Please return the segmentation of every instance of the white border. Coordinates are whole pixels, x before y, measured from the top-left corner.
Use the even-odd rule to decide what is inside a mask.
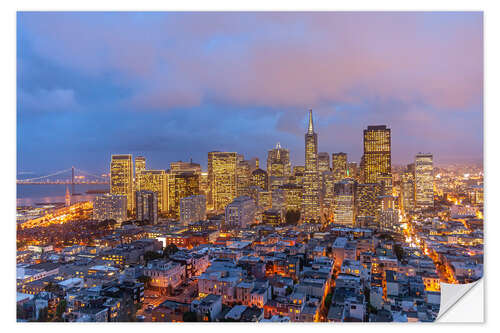
[[[132,1],[128,0],[114,1],[103,1],[24,0],[14,2],[4,1],[0,6],[1,41],[4,47],[0,54],[1,60],[2,115],[1,132],[4,161],[1,165],[2,221],[4,229],[2,243],[4,254],[3,268],[5,272],[2,276],[5,297],[1,303],[2,323],[13,330],[25,331],[38,329],[85,331],[89,329],[106,330],[112,329],[127,330],[147,329],[178,330],[201,329],[205,332],[238,329],[246,332],[255,329],[251,324],[233,326],[219,324],[201,325],[188,324],[163,326],[152,324],[142,324],[136,327],[130,324],[98,325],[16,325],[14,321],[15,315],[13,281],[15,274],[14,256],[15,246],[15,224],[13,223],[15,215],[16,135],[15,101],[16,91],[16,60],[15,56],[16,44],[16,10],[48,11],[53,10],[122,10],[208,10],[213,11],[244,10],[351,10],[380,11],[384,10],[457,11],[465,10],[484,11],[485,45],[485,112],[484,116],[486,193],[485,232],[486,255],[485,260],[485,274],[492,277],[498,266],[493,262],[491,268],[488,264],[488,255],[496,250],[499,216],[493,206],[498,194],[498,172],[495,167],[500,165],[498,151],[494,148],[497,142],[500,107],[498,101],[500,83],[498,78],[500,57],[499,46],[500,17],[496,1],[449,1],[427,0],[413,1],[381,0],[375,1],[365,0],[337,2],[312,0],[306,1],[289,0],[285,1],[270,1],[256,0],[245,3],[227,0],[164,2],[166,1]],[[317,331],[337,329],[368,329],[372,331],[401,330],[421,330],[423,324],[412,325],[384,324],[353,324],[334,325],[330,324],[279,324],[277,325],[259,325],[257,329],[268,331],[279,329],[298,331],[313,329]],[[496,321],[495,316],[488,318],[489,308],[486,304],[486,317],[487,325],[472,325],[430,324],[425,329],[441,329],[466,330],[487,328]],[[488,285],[490,295],[499,295],[496,282]]]

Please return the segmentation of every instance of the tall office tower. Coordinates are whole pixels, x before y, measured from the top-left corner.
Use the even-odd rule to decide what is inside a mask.
[[[156,192],[144,190],[136,191],[136,203],[137,207],[136,212],[136,219],[139,221],[149,221],[150,224],[158,224],[158,197]]]
[[[257,186],[261,188],[262,190],[267,191],[268,187],[268,179],[267,172],[259,168],[258,168],[252,172],[251,177],[251,186]]]
[[[324,172],[329,172],[330,170],[330,161],[329,154],[326,152],[321,152],[319,153],[318,154],[318,170],[320,174],[320,175]]]
[[[354,226],[355,222],[355,194],[356,184],[353,178],[347,178],[335,183],[334,188],[334,218],[333,216],[334,223],[349,226]]]
[[[139,181],[140,175],[142,171],[146,170],[146,161],[145,157],[141,156],[137,156],[135,159],[135,172],[134,179],[136,187],[136,190],[140,190],[139,185]]]
[[[323,182],[322,186],[323,206],[323,214],[326,218],[327,221],[332,221],[333,217],[334,209],[334,189],[335,181],[334,176],[332,171],[328,172],[324,172],[322,176]]]
[[[363,144],[364,148],[363,161],[363,175],[364,173],[363,182],[366,183],[376,183],[380,181],[380,174],[391,174],[391,130],[384,125],[379,126],[368,126],[363,133]]]
[[[163,170],[144,170],[140,173],[139,180],[139,184],[138,188],[142,190],[155,192],[157,196],[157,201],[158,209],[159,213],[164,214],[168,213],[168,174]]]
[[[387,196],[392,196],[393,194],[393,183],[392,174],[382,173],[379,176],[379,183],[381,183],[383,192],[382,191],[382,195]]]
[[[269,177],[289,177],[291,174],[291,167],[289,150],[281,147],[280,143],[277,143],[276,148],[272,149],[268,151],[267,166],[267,172]]]
[[[127,199],[125,195],[113,195],[108,193],[106,194],[97,196],[93,201],[93,220],[101,220],[112,219],[119,223],[124,222],[127,218]]]
[[[186,172],[168,173],[168,207],[169,215],[175,218],[179,218],[180,206],[180,199],[191,196],[200,194],[199,186],[200,182],[199,183],[200,174],[194,171],[184,171]]]
[[[249,161],[241,159],[237,161],[236,176],[236,186],[237,184],[236,195],[238,196],[249,195],[248,189],[251,184],[251,169]]]
[[[356,162],[348,162],[347,177],[354,178],[352,179],[358,180],[358,166]]]
[[[400,199],[401,203],[400,203],[403,213],[407,214],[415,209],[415,171],[414,164],[410,164],[405,171],[402,176],[401,182]]]
[[[377,211],[380,206],[380,196],[382,192],[382,188],[380,183],[362,183],[356,185],[355,194],[355,203],[356,225],[364,227],[376,222]]]
[[[399,222],[399,213],[395,205],[395,201],[393,196],[384,195],[380,197],[381,202],[380,203],[380,208],[377,214],[377,223],[379,228],[383,230],[392,230],[393,226]]]
[[[268,183],[269,181],[268,187],[271,191],[276,189],[280,186],[288,182],[288,180],[291,175],[291,167],[289,155],[289,151],[281,147],[279,143],[278,143],[275,148],[268,151],[267,165]]]
[[[206,220],[206,197],[203,195],[193,195],[180,199],[180,221],[182,225],[186,226],[190,223],[195,222]]]
[[[295,211],[300,212],[302,208],[302,200],[303,190],[302,186],[290,183],[283,185],[278,188],[282,191],[284,203],[284,208],[285,212],[290,211]]]
[[[233,228],[245,228],[250,224],[254,223],[255,219],[256,208],[254,201],[251,197],[247,196],[242,196],[236,198],[230,203],[226,206],[225,211],[225,218],[226,226]]]
[[[416,208],[421,209],[430,208],[434,207],[434,196],[433,155],[431,154],[426,154],[418,153],[415,158],[415,202]]]
[[[342,152],[338,152],[340,153],[333,153],[332,156],[332,170],[334,177],[335,182],[339,182],[340,181],[348,176],[347,159],[347,154]]]
[[[303,211],[302,215],[305,222],[313,220],[320,223],[321,217],[320,192],[320,185],[318,169],[318,142],[317,135],[314,131],[312,110],[309,110],[309,120],[307,133],[305,135],[305,171],[303,181],[304,192],[303,193]]]
[[[208,162],[209,204],[208,203],[209,208],[218,211],[222,210],[228,204],[236,197],[236,175],[237,153],[233,152],[208,152]]]
[[[208,172],[201,172],[200,177],[200,193],[208,197]]]
[[[130,212],[134,211],[135,206],[134,203],[134,199],[133,168],[132,155],[128,154],[123,155],[112,155],[111,159],[110,168],[110,193],[117,195],[125,195],[127,198],[127,208]]]

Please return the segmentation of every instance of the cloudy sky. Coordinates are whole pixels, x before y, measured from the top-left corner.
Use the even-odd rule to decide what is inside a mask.
[[[358,162],[362,153],[362,130],[368,125],[387,124],[392,130],[393,164],[409,163],[417,152],[433,152],[437,164],[481,161],[483,154],[483,18],[481,13],[374,13],[316,13],[18,13],[17,25],[17,172],[51,172],[75,166],[90,172],[107,171],[112,152],[146,156],[148,168],[167,168],[170,161],[191,159],[205,166],[209,150],[237,151],[249,158],[255,156],[265,161],[267,150],[279,143],[291,151],[292,164],[303,164],[307,109],[313,108],[320,152],[348,152],[349,160]]]

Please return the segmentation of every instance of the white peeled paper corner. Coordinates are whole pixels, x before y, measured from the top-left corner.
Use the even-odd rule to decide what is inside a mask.
[[[484,322],[484,283],[483,278],[470,284],[455,284],[441,283],[441,299],[440,310],[436,322],[463,323],[479,323]]]

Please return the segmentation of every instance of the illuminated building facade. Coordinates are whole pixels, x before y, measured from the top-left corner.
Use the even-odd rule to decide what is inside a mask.
[[[225,218],[226,226],[236,228],[244,228],[251,224],[255,222],[255,217],[256,209],[254,201],[251,197],[247,196],[242,196],[235,199],[225,207]]]
[[[399,220],[399,213],[395,206],[395,197],[388,195],[384,195],[380,197],[380,208],[377,213],[377,221],[379,229],[386,230],[392,230],[394,226],[398,224]]]
[[[322,180],[323,214],[329,222],[333,219],[334,205],[334,190],[335,180],[334,175],[332,171],[328,172],[324,172],[322,176]]]
[[[200,193],[204,194],[207,198],[208,192],[208,172],[201,172],[200,177]]]
[[[99,221],[103,220],[112,219],[119,223],[124,222],[127,218],[127,199],[125,195],[115,195],[107,193],[107,194],[96,196],[93,201],[93,219]]]
[[[158,197],[156,192],[144,190],[140,191],[136,191],[136,219],[139,221],[149,221],[150,224],[158,224]]]
[[[278,143],[275,148],[268,151],[267,164],[267,172],[269,177],[289,177],[291,174],[291,167],[289,150],[281,147],[280,143]]]
[[[374,222],[376,218],[378,210],[380,206],[380,196],[382,192],[381,184],[377,183],[364,183],[356,185],[355,193],[355,197],[356,221],[364,219],[370,219]]]
[[[400,206],[403,213],[407,214],[410,212],[415,210],[415,179],[414,164],[410,164],[405,171],[402,176],[400,186],[401,187],[400,194]]]
[[[251,167],[249,161],[244,160],[242,155],[237,155],[241,158],[238,158],[236,172],[236,188],[237,196],[249,195],[248,189],[251,184]]]
[[[355,162],[348,162],[347,167],[348,165],[347,176],[354,179],[358,181],[359,180],[358,167],[357,163]]]
[[[141,156],[137,156],[135,159],[135,176],[134,178],[136,186],[136,190],[140,190],[139,184],[139,180],[141,172],[145,170],[146,170],[146,161],[145,157]]]
[[[380,181],[380,175],[385,174],[391,174],[391,130],[384,125],[378,126],[369,126],[364,130],[363,141],[364,152],[363,157],[363,175],[364,173],[363,182],[366,183],[376,183]]]
[[[268,179],[267,172],[259,168],[257,168],[252,172],[251,177],[251,185],[260,187],[262,190],[267,191],[268,187]]]
[[[276,189],[280,186],[288,182],[288,180],[291,175],[291,166],[290,159],[289,150],[282,148],[279,142],[275,148],[268,151],[267,165],[268,183],[269,181],[268,188],[271,191]]]
[[[272,192],[270,191],[260,191],[258,195],[258,203],[259,209],[264,210],[271,209],[272,207]]]
[[[158,206],[158,211],[161,213],[168,213],[168,174],[163,170],[144,170],[140,173],[138,181],[140,190],[151,191],[155,192],[157,194]]]
[[[434,207],[434,193],[433,158],[433,154],[417,154],[415,158],[415,204],[417,209],[423,209],[430,208]]]
[[[393,193],[393,182],[392,175],[391,173],[387,174],[388,173],[383,173],[379,175],[378,179],[381,184],[383,191],[382,195],[384,195],[391,196]]]
[[[294,166],[293,169],[293,174],[290,180],[290,182],[295,184],[298,185],[303,185],[303,181],[305,172],[305,167],[303,166]]]
[[[320,185],[318,169],[318,142],[317,135],[314,131],[312,111],[310,109],[309,114],[308,132],[305,135],[305,169],[303,181],[303,186],[304,190],[303,195],[303,201],[302,214],[304,222],[309,222],[312,220],[319,222],[321,218],[320,191],[319,185]]]
[[[268,210],[267,210],[262,213],[262,222],[263,224],[267,224],[275,226],[282,224],[283,220],[282,215],[280,210],[272,209]]]
[[[200,194],[199,185],[199,179],[200,175],[193,171],[184,171],[186,172],[172,173],[168,173],[168,207],[169,215],[175,218],[179,218],[180,214],[180,199],[191,196]]]
[[[218,211],[223,210],[236,196],[236,177],[237,157],[237,153],[233,152],[208,152],[208,162],[209,204],[208,203],[209,208]]]
[[[182,225],[186,226],[190,223],[195,222],[206,220],[206,197],[203,195],[192,195],[194,196],[185,197],[180,200],[180,221]]]
[[[333,153],[332,156],[332,170],[335,182],[338,182],[347,177],[348,173],[347,162],[347,154],[342,152],[338,152],[340,153]]]
[[[112,155],[111,159],[110,170],[110,194],[119,195],[125,195],[127,198],[127,208],[131,213],[134,209],[134,195],[133,172],[133,168],[132,155],[128,154],[123,155]]]
[[[299,185],[289,183],[284,185],[280,186],[280,190],[281,190],[283,194],[284,208],[285,211],[301,211],[302,205],[303,188]]]
[[[322,172],[329,172],[330,170],[330,162],[329,153],[325,152],[320,152],[318,155],[318,173],[319,171],[320,175],[324,173]]]
[[[355,220],[355,194],[356,184],[354,180],[349,178],[347,178],[335,183],[334,188],[334,203],[333,220],[335,224],[340,224],[348,226],[354,226]]]

